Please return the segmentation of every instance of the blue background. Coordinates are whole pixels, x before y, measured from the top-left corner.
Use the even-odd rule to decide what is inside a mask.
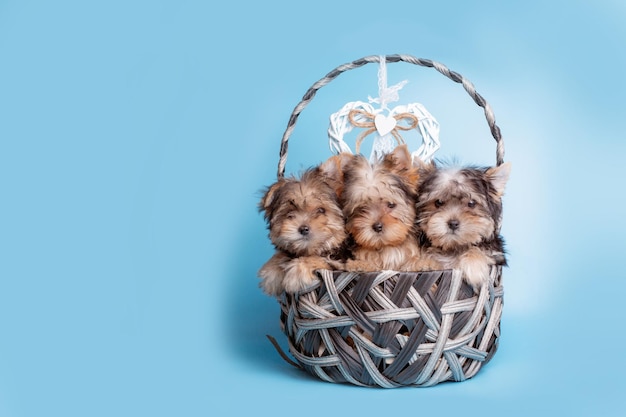
[[[0,417],[76,416],[367,415],[415,414],[480,416],[513,415],[625,416],[624,293],[624,155],[626,8],[621,1],[556,1],[340,2],[64,1],[0,1]],[[291,111],[309,86],[336,66],[366,55],[404,53],[439,61],[468,78],[493,107],[513,168],[505,199],[503,233],[508,244],[510,267],[504,271],[505,301],[500,349],[491,363],[470,381],[424,389],[366,389],[320,382],[282,361],[264,335],[272,334],[285,346],[279,327],[278,305],[258,290],[256,272],[272,252],[263,220],[256,207],[261,189],[275,180],[280,139]],[[495,146],[481,111],[461,88],[433,70],[400,63],[389,65],[389,84],[409,80],[399,97],[424,104],[442,125],[440,156],[454,155],[470,163],[494,164]],[[330,156],[326,135],[328,116],[346,102],[378,95],[375,64],[344,74],[322,90],[301,117],[291,138],[287,172],[295,172]]]

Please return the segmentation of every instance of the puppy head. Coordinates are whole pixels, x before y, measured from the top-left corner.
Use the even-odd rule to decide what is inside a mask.
[[[503,164],[498,167],[485,168],[467,167],[437,167],[435,163],[422,166],[417,209],[417,224],[433,246],[446,250],[452,250],[476,244],[484,240],[492,240],[495,236],[497,223],[501,217],[502,209],[501,198],[510,173],[510,163]]]
[[[396,246],[405,242],[413,230],[415,211],[415,192],[418,175],[411,162],[411,157],[405,145],[385,156],[382,160],[372,164],[363,155],[354,155],[343,167],[343,178],[344,182],[341,200],[346,220],[346,228],[359,246],[376,249],[386,246]]]
[[[324,255],[341,245],[345,238],[345,232],[343,214],[339,207],[335,190],[325,179],[318,168],[306,170],[299,179],[294,177],[281,179],[266,189],[259,205],[260,211],[264,212],[264,216],[268,224],[270,239],[276,248],[296,256]]]

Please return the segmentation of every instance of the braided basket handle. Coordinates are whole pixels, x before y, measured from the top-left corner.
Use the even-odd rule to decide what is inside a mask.
[[[410,55],[400,54],[396,54],[384,56],[386,63],[405,62],[425,67],[433,68],[454,82],[462,84],[467,93],[469,94],[477,105],[484,109],[484,113],[491,131],[492,135],[496,141],[496,163],[499,167],[504,161],[504,146],[499,127],[495,124],[495,116],[490,106],[482,96],[477,93],[472,83],[458,73],[450,70],[442,64],[431,60],[419,58]],[[284,177],[288,148],[288,141],[294,128],[298,118],[301,113],[314,97],[318,90],[329,83],[343,72],[363,66],[369,63],[380,63],[381,56],[368,56],[337,67],[310,87],[301,100],[294,109],[289,119],[287,127],[283,135],[281,143],[277,175],[279,179]]]

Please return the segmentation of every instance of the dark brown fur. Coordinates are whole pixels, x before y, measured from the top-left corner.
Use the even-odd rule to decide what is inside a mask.
[[[441,269],[457,268],[462,270],[465,279],[477,290],[489,277],[489,266],[494,265],[506,265],[504,242],[499,233],[499,225],[502,214],[502,197],[510,170],[510,164],[486,168],[468,167],[439,166],[435,163],[421,164],[421,177],[416,208],[419,242],[426,258],[438,264]]]

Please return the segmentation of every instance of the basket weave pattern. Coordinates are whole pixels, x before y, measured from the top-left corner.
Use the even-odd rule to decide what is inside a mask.
[[[494,266],[491,271],[493,282],[483,286],[476,296],[456,270],[400,273],[391,271],[360,273],[319,270],[322,283],[311,291],[298,295],[285,294],[281,301],[281,324],[289,342],[290,351],[306,371],[328,382],[346,382],[361,386],[377,386],[387,388],[406,386],[430,386],[445,381],[462,381],[475,375],[483,364],[489,361],[495,352],[499,336],[503,289],[499,281],[501,267]]]

